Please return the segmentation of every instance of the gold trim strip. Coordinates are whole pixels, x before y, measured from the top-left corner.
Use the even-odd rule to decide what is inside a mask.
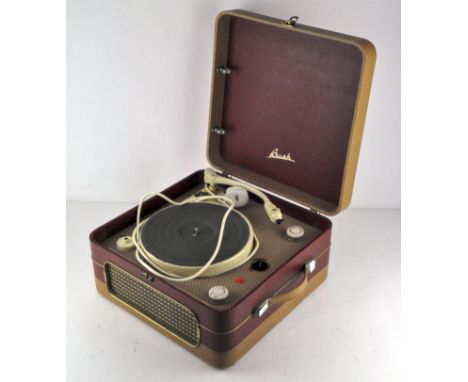
[[[166,330],[153,324],[153,322],[124,305],[118,300],[111,299],[105,283],[96,278],[96,290],[103,296],[142,320],[149,324],[163,335],[171,339],[196,356],[213,366],[219,368],[226,368],[231,366],[245,354],[279,322],[326,279],[328,271],[328,266],[326,266],[311,279],[304,294],[296,299],[284,303],[276,310],[239,344],[229,351],[223,352],[214,351],[202,343],[196,348],[189,346]]]
[[[173,300],[178,304],[190,310],[194,315],[197,319],[199,323],[199,327],[211,333],[219,335],[227,335],[237,330],[244,325],[246,322],[254,316],[252,314],[248,315],[242,322],[232,329],[223,332],[215,331],[203,325],[199,322],[198,318],[193,311],[184,305],[178,302],[166,294],[162,292],[158,291],[160,293],[162,293],[167,297]],[[104,265],[98,263],[93,260],[93,263],[103,268],[104,277],[106,287],[108,284],[107,279],[107,275],[105,269],[105,264],[110,264],[117,267],[141,283],[148,287],[152,287],[137,278],[114,264],[109,262],[105,262]],[[278,294],[288,286],[294,279],[294,277],[287,282],[272,295],[274,296]],[[315,260],[319,260],[326,252],[330,250],[330,247],[328,247],[317,256]],[[119,299],[115,296],[108,290],[110,296],[128,306],[128,304],[123,301]],[[142,313],[139,313],[149,320],[153,322],[155,320],[153,320]],[[137,310],[130,306],[128,307],[138,312]],[[307,281],[310,282],[316,275]],[[156,322],[154,322],[156,325],[161,326]],[[180,338],[182,341],[186,342],[184,339]],[[188,343],[187,344],[192,347],[194,346]],[[171,332],[170,333],[177,337],[176,335]],[[168,329],[162,327],[166,330]]]
[[[296,24],[294,28],[289,28],[287,25],[283,24],[283,20],[246,11],[240,10],[230,10],[228,11],[224,11],[219,14],[218,15],[215,22],[216,27],[220,18],[227,15],[243,18],[255,22],[281,28],[286,28],[291,31],[306,34],[313,35],[318,37],[356,46],[361,49],[361,45],[353,39],[365,40],[361,38],[323,29],[302,24]]]

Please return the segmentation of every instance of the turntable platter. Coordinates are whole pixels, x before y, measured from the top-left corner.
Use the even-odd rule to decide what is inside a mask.
[[[227,208],[221,205],[203,202],[180,205],[175,205],[159,210],[146,221],[141,230],[141,241],[146,250],[153,254],[157,259],[162,267],[172,272],[185,274],[184,269],[193,271],[193,267],[201,267],[210,259],[216,247],[219,235],[220,225]],[[251,226],[247,219],[234,209],[229,215],[225,227],[221,247],[216,259],[204,275],[225,272],[240,263],[251,251],[253,243]]]

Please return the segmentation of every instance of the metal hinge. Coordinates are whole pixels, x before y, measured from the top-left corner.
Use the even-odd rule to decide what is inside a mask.
[[[223,129],[217,126],[214,127],[210,129],[211,133],[214,133],[220,135],[225,135],[226,131]]]
[[[320,212],[309,207],[302,205],[301,205],[302,207],[311,212],[315,214],[320,216],[321,214]]]
[[[231,74],[231,69],[225,66],[220,66],[216,68],[216,73],[221,73],[219,74],[227,75]]]
[[[253,317],[262,317],[269,309],[269,308],[275,304],[275,299],[277,295],[266,299],[255,308],[253,312]],[[304,268],[305,274],[304,273],[305,280],[300,284],[307,283],[308,275],[312,274],[316,270],[317,260],[314,256],[308,261],[304,264]],[[297,288],[303,287],[303,285],[295,288],[297,291]],[[294,298],[292,295],[287,298]],[[291,291],[286,293],[286,294],[291,293]]]

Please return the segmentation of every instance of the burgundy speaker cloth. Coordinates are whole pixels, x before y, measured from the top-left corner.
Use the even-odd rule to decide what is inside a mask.
[[[334,204],[338,203],[358,90],[363,57],[359,48],[351,44],[292,31],[286,28],[280,28],[240,18],[233,17],[230,22],[229,43],[227,66],[233,70],[226,78],[223,111],[223,127],[227,134],[221,138],[221,155],[225,161],[278,181]],[[276,148],[279,154],[289,154],[293,161],[266,158]]]

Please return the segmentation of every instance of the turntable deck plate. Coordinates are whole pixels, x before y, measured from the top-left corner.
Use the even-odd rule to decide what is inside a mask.
[[[237,268],[224,274],[207,278],[201,278],[186,282],[169,282],[177,288],[196,299],[208,304],[212,305],[207,292],[212,286],[223,285],[229,289],[229,299],[219,308],[229,309],[255,289],[276,270],[285,263],[320,234],[320,229],[287,215],[283,213],[284,221],[279,225],[272,224],[268,219],[262,204],[251,199],[249,204],[239,210],[250,222],[260,242],[260,248],[252,260]],[[107,239],[103,244],[108,248],[138,265],[133,251],[123,252],[118,250],[116,243],[119,238],[126,235],[131,235],[134,225],[124,229]],[[292,225],[301,225],[305,231],[304,237],[298,241],[292,241],[288,239],[285,233],[286,228]],[[261,259],[267,262],[269,266],[266,270],[260,272],[252,269],[250,264],[257,259]],[[182,200],[200,190],[201,186],[192,189],[177,199]]]
[[[202,266],[209,260],[213,253],[218,241],[220,225],[227,208],[221,205],[210,203],[194,203],[180,206],[171,206],[161,209],[151,216],[143,226],[141,234],[144,247],[162,261],[184,266]],[[226,260],[243,250],[247,243],[250,236],[250,229],[248,223],[238,212],[232,211],[228,217],[224,231],[222,245],[214,263]]]

